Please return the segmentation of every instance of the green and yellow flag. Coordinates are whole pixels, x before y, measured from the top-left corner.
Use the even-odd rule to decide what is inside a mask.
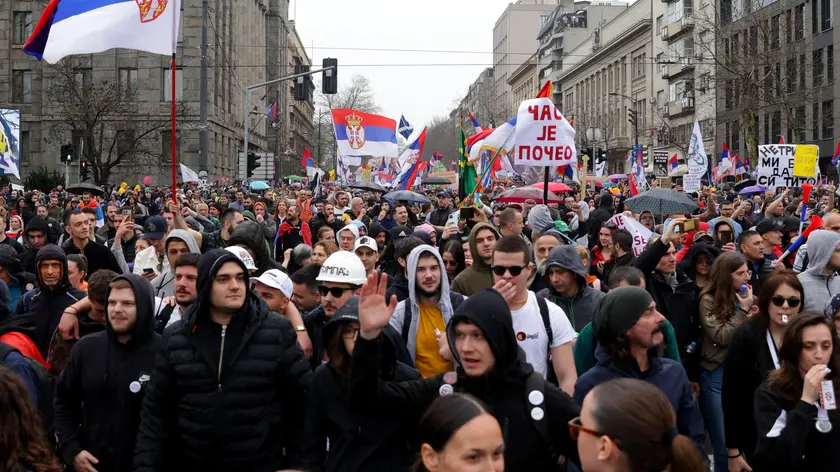
[[[477,175],[475,167],[469,160],[469,154],[467,153],[466,138],[462,125],[459,129],[459,197],[461,201],[474,193],[477,186]]]

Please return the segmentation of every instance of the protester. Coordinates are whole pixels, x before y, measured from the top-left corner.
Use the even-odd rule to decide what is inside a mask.
[[[450,285],[457,276],[466,269],[466,264],[464,252],[460,242],[456,241],[447,241],[441,248],[440,253],[445,264],[447,277]]]
[[[356,241],[359,237],[359,230],[357,226],[352,224],[348,224],[342,228],[336,233],[336,237],[338,244],[340,250],[352,252]]]
[[[89,271],[87,276],[101,269],[106,269],[121,273],[122,271],[114,256],[108,248],[101,244],[90,240],[92,232],[90,225],[82,211],[74,210],[67,216],[67,230],[71,236],[61,248],[67,254],[82,254],[87,258]]]
[[[376,241],[372,238],[368,236],[364,236],[355,241],[354,248],[354,252],[360,259],[364,265],[366,274],[369,275],[375,272],[379,257],[378,249]]]
[[[752,230],[748,230],[741,233],[738,239],[738,245],[741,253],[748,261],[752,276],[749,282],[754,291],[760,291],[763,284],[773,271],[773,266],[770,260],[765,257],[764,250],[764,241],[760,234]]]
[[[817,230],[812,232],[808,238],[809,247],[808,251],[809,265],[807,270],[798,275],[799,279],[806,291],[803,311],[822,311],[834,294],[840,293],[840,276],[837,275],[837,271],[840,267],[840,234],[831,231]]]
[[[492,226],[486,223],[478,223],[472,228],[469,238],[469,247],[473,260],[472,264],[455,278],[451,289],[466,296],[470,296],[480,290],[492,287],[494,283],[493,274],[490,266],[493,253],[493,248],[500,235]]]
[[[174,263],[181,255],[188,254],[200,254],[200,250],[195,240],[191,234],[185,230],[173,229],[165,238],[163,245],[163,250],[166,260],[167,271],[160,274],[151,281],[155,296],[160,297],[174,296],[175,284],[175,273]]]

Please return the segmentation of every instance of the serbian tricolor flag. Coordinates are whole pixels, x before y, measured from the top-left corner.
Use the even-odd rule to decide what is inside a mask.
[[[50,0],[43,12],[32,34],[22,48],[25,53],[53,64],[69,55],[97,53],[116,48],[130,49],[171,56],[176,48],[181,0]]]
[[[272,105],[268,107],[265,113],[266,115],[276,121],[277,117],[277,101],[275,101]]]
[[[415,180],[425,168],[426,162],[421,159],[426,136],[426,129],[424,128],[420,135],[411,143],[400,158],[402,164],[402,168],[397,180],[399,190],[409,190],[414,184]]]
[[[332,116],[335,129],[338,156],[360,157],[371,156],[398,157],[398,148],[396,135],[397,121],[382,116],[365,113],[350,109],[332,109]]]
[[[308,177],[311,179],[318,173],[323,173],[319,168],[312,157],[311,153],[308,149],[304,147],[303,156],[301,161],[302,165],[305,169]]]
[[[472,112],[469,112],[469,118],[473,126],[476,133],[480,133],[480,132],[484,131],[484,129],[480,124],[478,120],[475,117]]]
[[[834,155],[831,162],[833,166],[837,166],[840,161],[840,142],[838,142]]]
[[[635,174],[631,174],[629,177],[629,182],[630,192],[631,196],[637,196],[639,192],[636,185],[635,180]]]
[[[669,166],[670,172],[672,172],[676,170],[678,166],[678,158],[676,153],[672,155],[668,162]]]
[[[735,165],[735,174],[738,175],[742,175],[747,173],[747,169],[746,169],[744,164],[741,159],[737,154],[734,159]]]
[[[538,93],[536,97],[537,98],[551,98],[553,92],[553,88],[552,83],[549,79],[542,87],[540,91]]]

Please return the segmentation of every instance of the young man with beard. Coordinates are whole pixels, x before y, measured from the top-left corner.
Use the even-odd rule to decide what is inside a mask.
[[[444,263],[436,248],[423,244],[414,248],[407,257],[406,272],[408,276],[408,298],[399,302],[389,323],[401,336],[416,367],[425,379],[452,370],[453,366],[452,361],[442,358],[439,352],[438,338],[446,331],[446,327],[455,310],[466,298],[462,295],[450,291]]]
[[[295,205],[288,207],[286,219],[279,225],[275,245],[275,261],[282,262],[284,258],[284,252],[295,247],[300,244],[305,244],[312,247],[312,234],[308,224],[300,219],[300,208]]]
[[[200,255],[200,250],[194,239],[190,233],[184,230],[174,229],[167,235],[163,244],[165,254],[169,268],[169,270],[159,275],[151,281],[156,296],[161,298],[174,295],[175,290],[175,272],[174,263],[181,255],[188,254],[195,254]]]
[[[452,290],[466,296],[470,296],[480,290],[486,288],[491,288],[494,283],[493,274],[490,267],[494,244],[501,238],[497,230],[487,223],[481,222],[476,224],[470,232],[469,241],[469,248],[473,263],[453,280]]]
[[[156,331],[161,334],[165,331],[165,329],[181,319],[183,315],[196,299],[197,295],[196,283],[198,276],[198,265],[200,258],[200,254],[188,252],[180,255],[173,261],[173,277],[174,305],[168,304],[156,313]]]
[[[586,270],[574,245],[562,245],[552,249],[544,265],[543,276],[549,286],[536,294],[558,305],[568,316],[574,330],[578,332],[591,321],[605,293],[588,286],[586,282]]]
[[[125,274],[115,278],[109,285],[106,313],[107,326],[106,331],[83,337],[73,348],[55,390],[55,425],[59,454],[64,462],[79,472],[131,470],[141,405],[153,369],[155,355],[160,345],[160,336],[154,332],[154,299],[149,281],[135,274]]]
[[[301,435],[305,427],[304,408],[311,371],[296,341],[295,331],[288,320],[268,309],[249,288],[249,276],[245,264],[233,253],[223,250],[213,250],[202,255],[198,266],[197,299],[181,320],[166,331],[143,402],[132,470],[140,472],[164,470],[235,470],[265,472],[290,468],[308,470],[312,466],[305,453]]]
[[[597,365],[582,375],[575,385],[574,399],[581,405],[587,393],[597,385],[616,378],[636,378],[657,386],[668,398],[675,413],[678,433],[693,438],[701,452],[705,448],[705,429],[698,405],[685,371],[678,361],[658,356],[657,349],[665,342],[663,333],[665,318],[657,309],[657,305],[649,293],[640,287],[627,286],[613,289],[606,296],[599,307],[593,326],[598,344],[596,351]]]

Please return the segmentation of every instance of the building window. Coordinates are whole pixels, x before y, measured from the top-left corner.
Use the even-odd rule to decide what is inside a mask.
[[[796,59],[788,59],[786,63],[786,77],[787,93],[794,93],[796,90],[796,80],[797,76],[796,71]]]
[[[737,119],[732,122],[731,134],[732,132],[731,143],[731,150],[737,155],[740,151],[740,132],[739,123]]]
[[[800,40],[804,38],[804,30],[805,26],[804,19],[804,11],[805,5],[801,4],[794,7],[794,23],[793,27],[794,31],[794,40]]]
[[[799,86],[800,90],[805,90],[807,86],[806,83],[806,56],[802,53],[799,58]]]
[[[826,31],[832,27],[832,0],[821,0],[820,4],[821,14],[821,27],[822,31]]]
[[[30,131],[21,131],[20,134],[19,150],[19,154],[18,158],[20,163],[24,163],[29,162],[30,144]]]
[[[32,12],[14,12],[13,19],[14,17],[14,29],[13,33],[12,44],[19,45],[23,45],[31,35],[34,29],[33,16]]]
[[[772,142],[771,136],[770,123],[770,115],[765,113],[764,118],[764,124],[763,122],[764,130],[764,134],[765,142],[768,143]]]
[[[834,135],[833,102],[832,100],[822,102],[822,139],[832,139]]]
[[[818,103],[814,103],[812,106],[812,133],[814,141],[818,141],[820,138],[819,116],[820,112]]]
[[[772,130],[772,137],[773,137],[771,142],[775,143],[779,141],[782,135],[782,128],[781,111],[776,110],[772,115],[772,124],[771,122]]]
[[[663,16],[661,15],[656,18],[655,29],[655,35],[659,36],[662,28]]]
[[[117,152],[120,157],[124,159],[134,159],[135,135],[135,130],[130,129],[128,130],[121,130],[117,131]],[[170,149],[170,155],[171,153],[171,147]]]
[[[792,24],[792,11],[788,9],[785,13],[785,44],[792,44],[792,35],[793,31]]]
[[[645,76],[645,59],[646,55],[642,54],[633,58],[633,68],[632,66],[633,79],[640,78]]]
[[[780,47],[780,15],[776,15],[771,17],[769,33],[770,37],[770,45],[771,49],[776,49]]]
[[[92,86],[93,76],[92,69],[86,68],[78,68],[74,70],[74,79],[76,86],[82,90],[89,90]]]
[[[834,45],[829,45],[826,49],[826,58],[827,80],[828,82],[832,82],[834,79],[834,61],[833,57],[834,53]]]
[[[812,9],[811,15],[812,23],[812,34],[815,35],[818,33],[818,1],[811,1]]]
[[[795,115],[796,117],[795,129],[796,127],[797,139],[798,143],[804,143],[806,140],[806,110],[805,106],[801,106],[797,108]]]
[[[824,72],[822,48],[817,50],[813,51],[812,57],[813,69],[813,85],[815,86],[822,85],[823,81]]]
[[[682,1],[678,1],[672,2],[668,4],[668,23],[671,24],[681,20],[683,16],[683,5]]]
[[[14,103],[27,103],[31,102],[31,98],[32,72],[29,70],[14,70],[12,74],[12,87],[11,94],[12,92],[11,101]]]
[[[775,72],[774,76],[775,82],[775,96],[780,97],[782,94],[782,66],[780,62],[775,64]]]
[[[119,68],[120,94],[122,98],[132,97],[137,90],[137,80],[138,73],[137,69],[129,68]]]
[[[163,70],[163,101],[171,101],[172,99],[171,71],[168,67]],[[182,75],[182,69],[176,69],[175,81],[176,95],[175,97],[176,101],[182,100],[182,92],[183,88]]]

